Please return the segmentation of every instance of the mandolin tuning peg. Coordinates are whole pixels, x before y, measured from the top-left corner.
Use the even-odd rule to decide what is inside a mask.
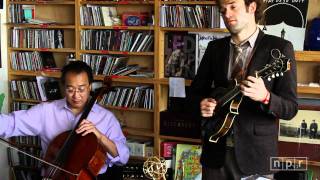
[[[271,81],[271,77],[270,76],[266,79],[269,81]]]
[[[279,73],[276,73],[276,77],[279,77]]]
[[[275,78],[275,74],[272,74],[272,78]]]
[[[281,71],[280,76],[283,76],[283,72],[282,73]]]

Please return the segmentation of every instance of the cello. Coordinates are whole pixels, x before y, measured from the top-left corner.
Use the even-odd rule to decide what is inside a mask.
[[[101,99],[104,94],[112,90],[111,85],[111,77],[106,77],[103,82],[103,87],[99,88],[94,94],[86,105],[82,114],[79,120],[74,129],[62,133],[57,136],[51,141],[49,145],[44,159],[49,162],[56,166],[47,166],[44,180],[48,179],[57,180],[93,180],[98,174],[100,170],[105,163],[106,158],[106,154],[93,133],[90,133],[85,136],[82,136],[76,133],[76,130],[79,126],[83,120],[87,118],[94,104]]]

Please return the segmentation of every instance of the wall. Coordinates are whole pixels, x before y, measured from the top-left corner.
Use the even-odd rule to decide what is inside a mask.
[[[8,84],[7,53],[7,36],[5,22],[6,24],[6,11],[5,9],[6,5],[6,1],[4,0],[3,10],[0,10],[0,23],[1,21],[0,27],[1,31],[0,38],[1,48],[0,46],[1,54],[1,58],[2,68],[0,68],[0,94],[3,93],[5,94],[5,100],[3,106],[1,110],[2,113],[7,113],[8,111],[8,97],[7,99],[8,91]],[[9,178],[9,170],[7,158],[6,148],[2,145],[0,145],[0,175],[1,179],[6,180],[10,179]]]

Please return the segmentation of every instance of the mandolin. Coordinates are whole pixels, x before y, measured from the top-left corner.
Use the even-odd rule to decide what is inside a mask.
[[[240,84],[235,80],[229,82],[228,88],[217,88],[209,95],[217,101],[217,105],[214,112],[215,112],[213,116],[209,118],[204,118],[201,123],[202,129],[205,135],[205,137],[209,137],[209,142],[217,143],[220,137],[226,135],[232,126],[234,120],[239,113],[239,108],[242,101],[243,96],[240,89]],[[269,81],[271,81],[271,79],[283,76],[283,73],[290,70],[290,60],[282,55],[278,58],[275,58],[275,61],[269,64],[267,64],[260,70],[255,72],[255,76],[258,78],[260,77]]]

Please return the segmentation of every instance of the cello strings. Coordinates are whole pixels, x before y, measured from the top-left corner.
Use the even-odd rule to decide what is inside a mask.
[[[35,159],[52,167],[56,167],[55,168],[60,170],[66,173],[70,174],[74,176],[79,176],[79,174],[77,173],[73,173],[60,167],[53,164],[42,159],[30,154],[23,151],[15,147],[5,140],[1,138],[0,139],[0,143],[5,146],[9,148],[13,149],[23,154]]]

